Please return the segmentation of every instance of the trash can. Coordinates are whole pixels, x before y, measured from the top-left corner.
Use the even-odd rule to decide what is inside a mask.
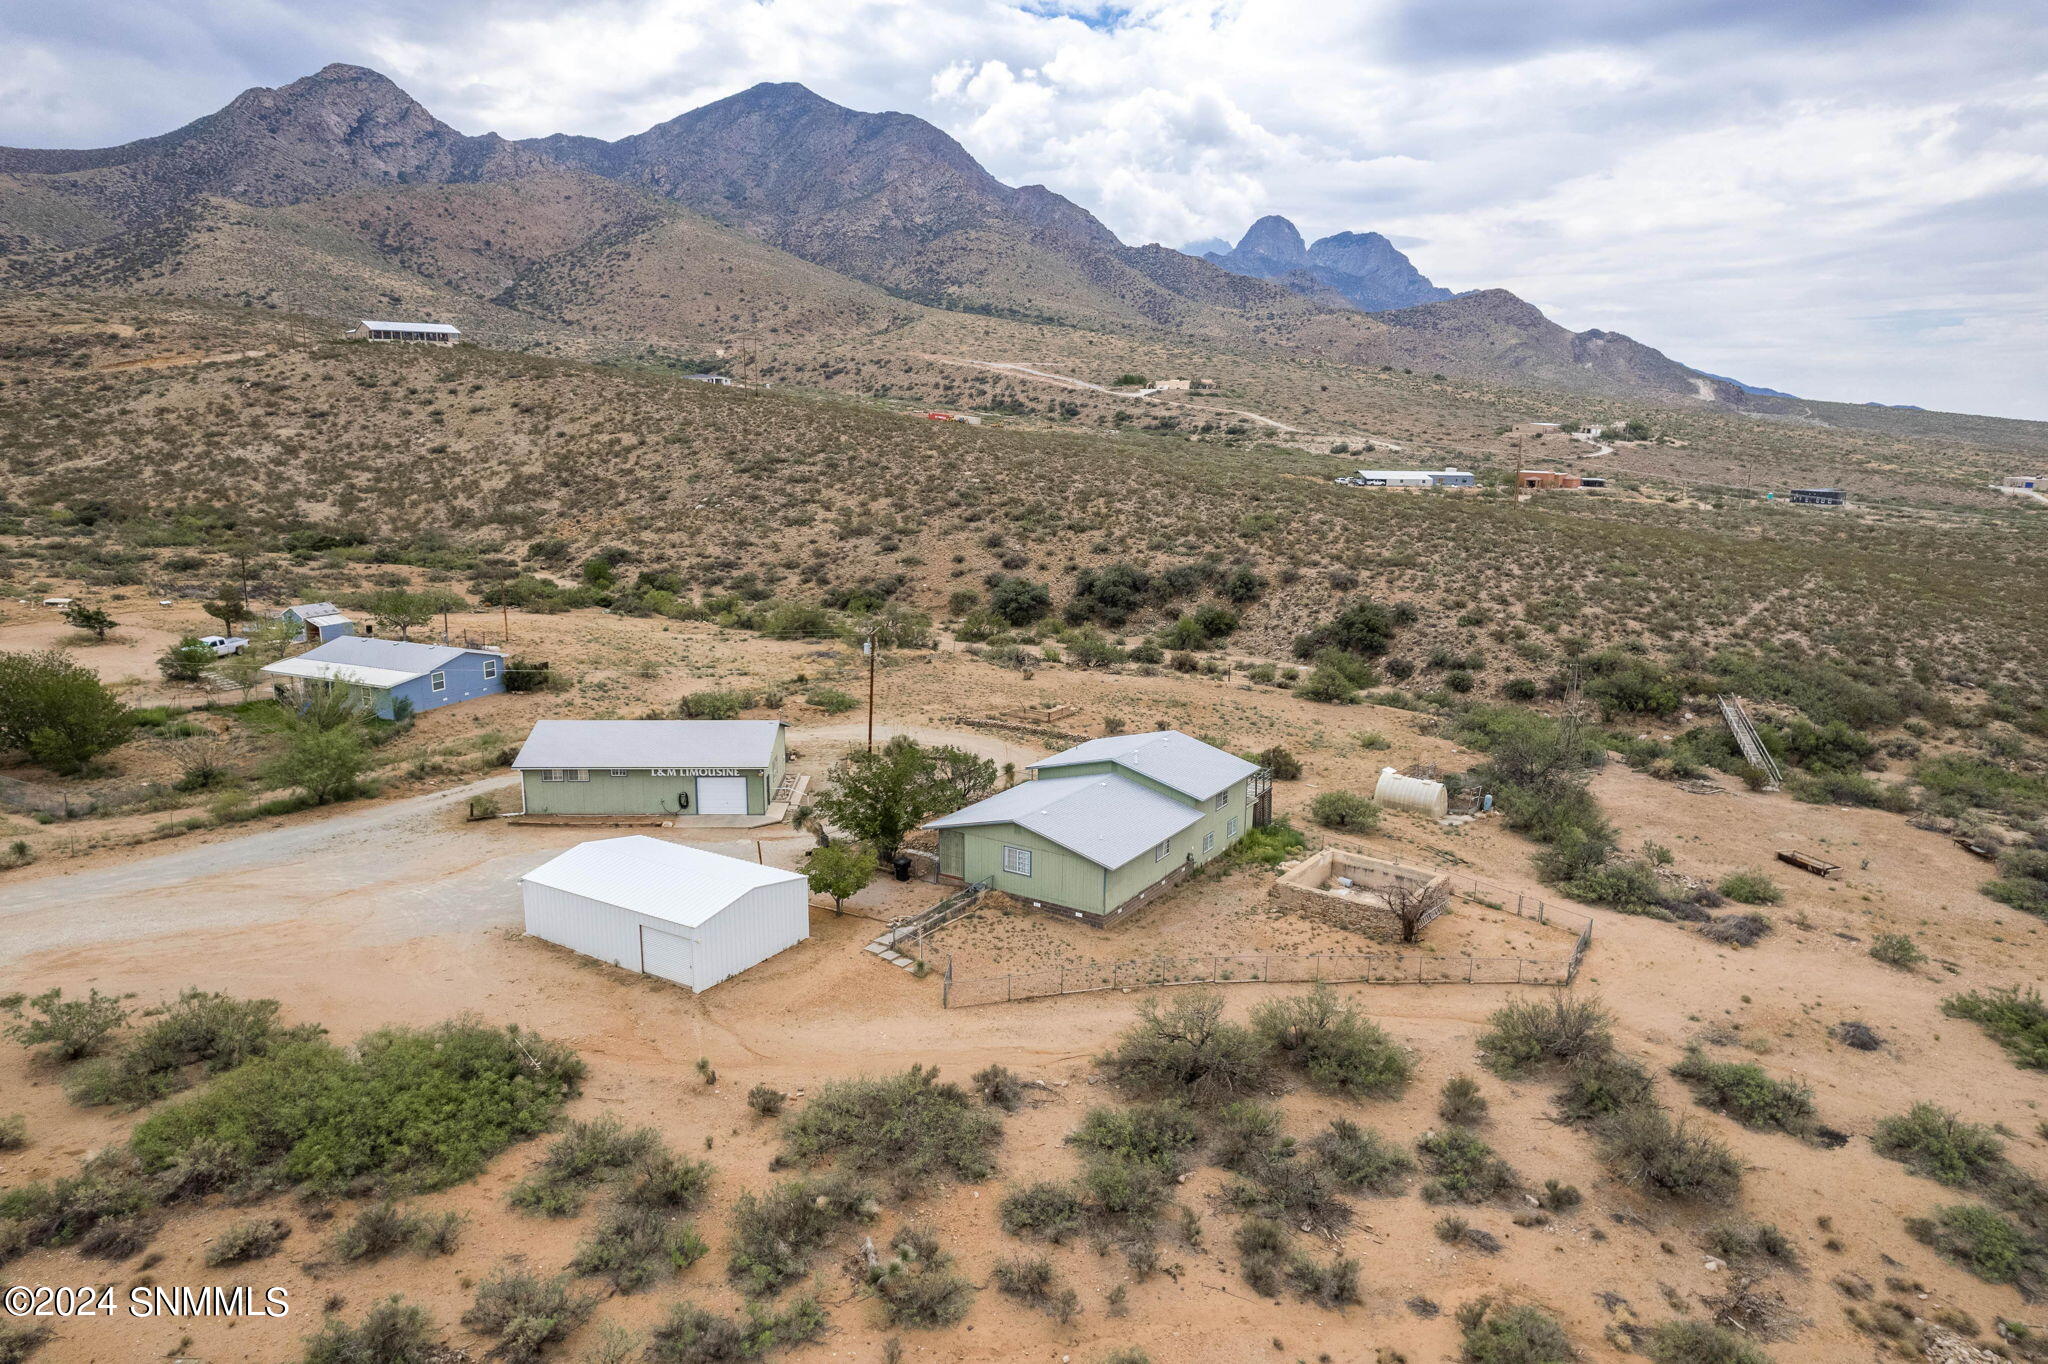
[[[907,882],[911,877],[912,859],[908,856],[899,853],[894,859],[893,866],[895,879],[900,882]]]

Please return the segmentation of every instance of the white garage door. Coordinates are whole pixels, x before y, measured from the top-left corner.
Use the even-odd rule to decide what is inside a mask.
[[[642,924],[641,929],[642,971],[687,986],[692,985],[693,943],[684,937],[652,928]]]
[[[747,814],[747,779],[743,777],[698,778],[697,787],[698,812],[704,814]]]

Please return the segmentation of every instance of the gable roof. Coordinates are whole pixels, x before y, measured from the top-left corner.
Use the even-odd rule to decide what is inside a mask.
[[[501,657],[494,651],[356,636],[340,636],[302,654],[264,666],[262,673],[343,682],[384,689],[430,673],[467,654]]]
[[[764,886],[804,880],[803,874],[770,867],[640,834],[583,842],[527,873],[521,879],[688,927],[699,927],[749,891]]]
[[[1202,813],[1118,774],[1044,778],[1022,783],[924,826],[937,830],[1012,823],[1109,870],[1120,867],[1201,819]]]
[[[1105,762],[1119,765],[1196,800],[1206,800],[1259,770],[1256,765],[1176,730],[1167,730],[1105,737],[1089,741],[1030,765],[1032,770],[1057,772],[1061,767]]]
[[[767,768],[773,760],[776,737],[784,726],[781,721],[647,720],[543,720],[537,721],[514,762],[513,769],[699,767]]]
[[[296,615],[303,621],[318,617],[330,617],[340,615],[342,610],[336,604],[329,602],[312,602],[292,605],[285,608],[280,614],[288,613]]]

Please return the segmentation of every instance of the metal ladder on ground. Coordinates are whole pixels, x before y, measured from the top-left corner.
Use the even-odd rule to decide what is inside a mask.
[[[1766,775],[1765,790],[1777,790],[1783,781],[1782,769],[1764,745],[1740,698],[1722,693],[1718,699],[1724,719],[1746,761]]]

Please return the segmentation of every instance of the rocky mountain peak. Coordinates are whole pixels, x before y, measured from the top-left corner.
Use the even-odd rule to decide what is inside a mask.
[[[1266,215],[1253,224],[1235,248],[1237,252],[1264,257],[1272,261],[1291,266],[1302,266],[1309,263],[1308,250],[1299,231],[1289,219],[1276,215]]]

